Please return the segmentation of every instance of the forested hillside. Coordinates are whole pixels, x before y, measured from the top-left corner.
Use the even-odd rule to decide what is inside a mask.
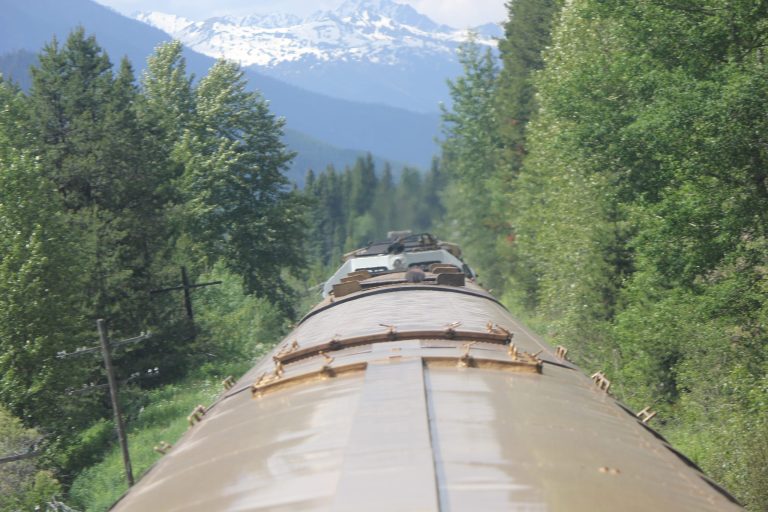
[[[116,352],[119,380],[132,381],[127,410],[135,412],[143,404],[139,388],[177,381],[210,361],[236,361],[253,352],[254,340],[239,344],[212,319],[196,327],[179,305],[180,292],[151,294],[153,290],[180,284],[179,267],[185,266],[193,282],[204,273],[224,279],[231,313],[243,308],[255,317],[239,322],[251,328],[274,323],[292,314],[293,292],[286,280],[289,272],[303,269],[304,202],[288,185],[284,172],[292,156],[280,142],[282,123],[270,113],[263,98],[246,90],[240,69],[222,60],[194,85],[187,74],[179,43],[163,44],[149,59],[147,69],[138,83],[127,60],[115,68],[97,42],[78,29],[62,44],[54,40],[40,54],[27,95],[8,82],[0,82],[0,395],[3,437],[0,457],[26,452],[31,439],[37,439],[38,460],[0,465],[0,510],[26,509],[50,499],[59,482],[66,487],[83,468],[99,460],[111,442],[110,413],[104,392],[79,392],[84,385],[104,382],[99,357],[57,357],[96,343],[95,319],[104,318],[115,341],[151,330],[153,337],[140,345],[131,345]],[[156,367],[161,374],[146,385],[137,377]],[[244,293],[263,298],[261,303],[247,302]],[[24,431],[9,414],[37,431]]]
[[[340,172],[331,167],[317,174],[309,172],[306,181],[305,195],[310,199],[309,210],[312,221],[308,235],[308,249],[311,262],[323,265],[327,270],[336,269],[343,253],[365,245],[370,241],[386,239],[388,230],[410,229],[416,232],[428,231],[443,215],[444,211],[439,197],[444,185],[438,162],[434,161],[428,173],[424,174],[419,170],[406,167],[396,181],[388,164],[377,170],[370,156],[358,159],[355,165]]]
[[[649,405],[660,413],[655,425],[692,459],[754,510],[768,510],[768,310],[766,214],[768,210],[768,93],[764,57],[768,19],[768,2],[705,0],[693,2],[593,0],[554,1],[518,0],[510,4],[505,40],[500,41],[501,67],[471,43],[462,52],[466,75],[453,83],[454,109],[444,114],[443,169],[449,180],[447,209],[457,238],[488,284],[517,311],[526,316],[589,371],[604,370],[614,381],[616,394],[637,410]]]

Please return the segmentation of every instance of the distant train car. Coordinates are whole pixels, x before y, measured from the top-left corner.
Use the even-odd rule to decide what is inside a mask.
[[[495,298],[476,284],[456,245],[441,243],[429,235],[404,235],[349,254],[343,266],[326,284],[324,298],[277,347],[210,407],[190,415],[191,428],[113,508],[117,511],[435,511],[450,512],[477,511],[653,511],[696,512],[741,510],[739,504],[645,424],[651,412],[636,415],[610,397],[608,380],[601,373],[588,378],[567,359],[566,349],[550,347],[513,318]]]

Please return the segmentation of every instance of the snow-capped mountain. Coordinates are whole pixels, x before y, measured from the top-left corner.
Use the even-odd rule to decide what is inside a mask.
[[[409,6],[389,0],[348,0],[333,11],[319,11],[305,18],[280,13],[242,17],[220,17],[197,21],[158,12],[137,14],[136,18],[164,31],[194,50],[212,57],[224,57],[238,62],[244,66],[255,66],[262,72],[308,89],[339,97],[361,101],[383,103],[420,111],[435,111],[438,103],[447,99],[446,79],[456,76],[460,71],[456,58],[456,47],[468,38],[468,32],[439,24]],[[476,41],[495,47],[493,36],[500,35],[501,27],[490,24],[477,29]]]
[[[437,149],[434,140],[439,130],[439,115],[435,113],[414,112],[383,105],[372,105],[322,95],[265,75],[260,69],[252,66],[245,69],[248,90],[259,90],[268,101],[272,112],[287,120],[284,142],[299,154],[293,162],[289,177],[300,182],[308,169],[321,170],[331,163],[340,169],[353,164],[356,157],[371,151],[379,169],[383,160],[388,160],[396,171],[399,163],[427,168]],[[25,0],[0,2],[3,7],[0,23],[0,73],[27,88],[31,82],[30,67],[37,64],[38,52],[55,37],[59,41],[66,41],[70,33],[82,26],[114,60],[127,56],[139,76],[145,68],[147,59],[161,43],[170,39],[166,32],[125,16],[92,0]],[[206,75],[214,62],[212,58],[185,47],[186,70],[199,78]],[[278,15],[273,18],[273,25],[285,24]]]

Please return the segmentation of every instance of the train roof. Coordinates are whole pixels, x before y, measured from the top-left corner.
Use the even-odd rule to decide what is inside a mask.
[[[344,257],[345,260],[351,257],[362,257],[405,252],[412,252],[426,250],[435,250],[440,248],[440,241],[431,234],[425,233],[413,234],[409,232],[397,232],[402,234],[391,235],[387,240],[375,242],[370,242],[364,247],[348,253]]]
[[[461,251],[458,245],[440,240],[428,233],[413,234],[409,232],[394,232],[386,241],[371,242],[365,247],[350,252],[344,255],[344,262],[336,272],[323,284],[323,297],[327,297],[333,293],[334,286],[341,284],[348,275],[357,272],[366,272],[369,277],[390,273],[402,272],[415,267],[425,271],[432,266],[440,264],[454,266],[470,279],[475,278],[475,273],[461,258]]]
[[[639,511],[699,512],[741,510],[740,506],[646,424],[648,414],[638,416],[610,396],[610,383],[601,372],[588,378],[568,358],[565,349],[552,347],[522,325],[496,299],[455,266],[440,265],[411,270],[421,279],[407,280],[408,269],[376,276],[361,272],[347,276],[345,293],[331,294],[303,318],[292,332],[268,355],[211,406],[190,417],[191,429],[113,509],[120,511],[211,511],[448,511],[505,510],[590,512]]]

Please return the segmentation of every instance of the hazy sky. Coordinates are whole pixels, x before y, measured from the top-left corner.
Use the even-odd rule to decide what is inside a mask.
[[[341,4],[344,0],[95,0],[100,3],[111,7],[122,13],[129,15],[136,11],[159,11],[184,16],[196,20],[200,20],[215,16],[228,15],[264,14],[274,12],[287,12],[302,16],[319,10],[332,9]],[[434,20],[458,28],[464,28],[490,22],[500,22],[506,18],[505,0],[394,0],[398,3],[410,4],[417,10],[427,15]]]

